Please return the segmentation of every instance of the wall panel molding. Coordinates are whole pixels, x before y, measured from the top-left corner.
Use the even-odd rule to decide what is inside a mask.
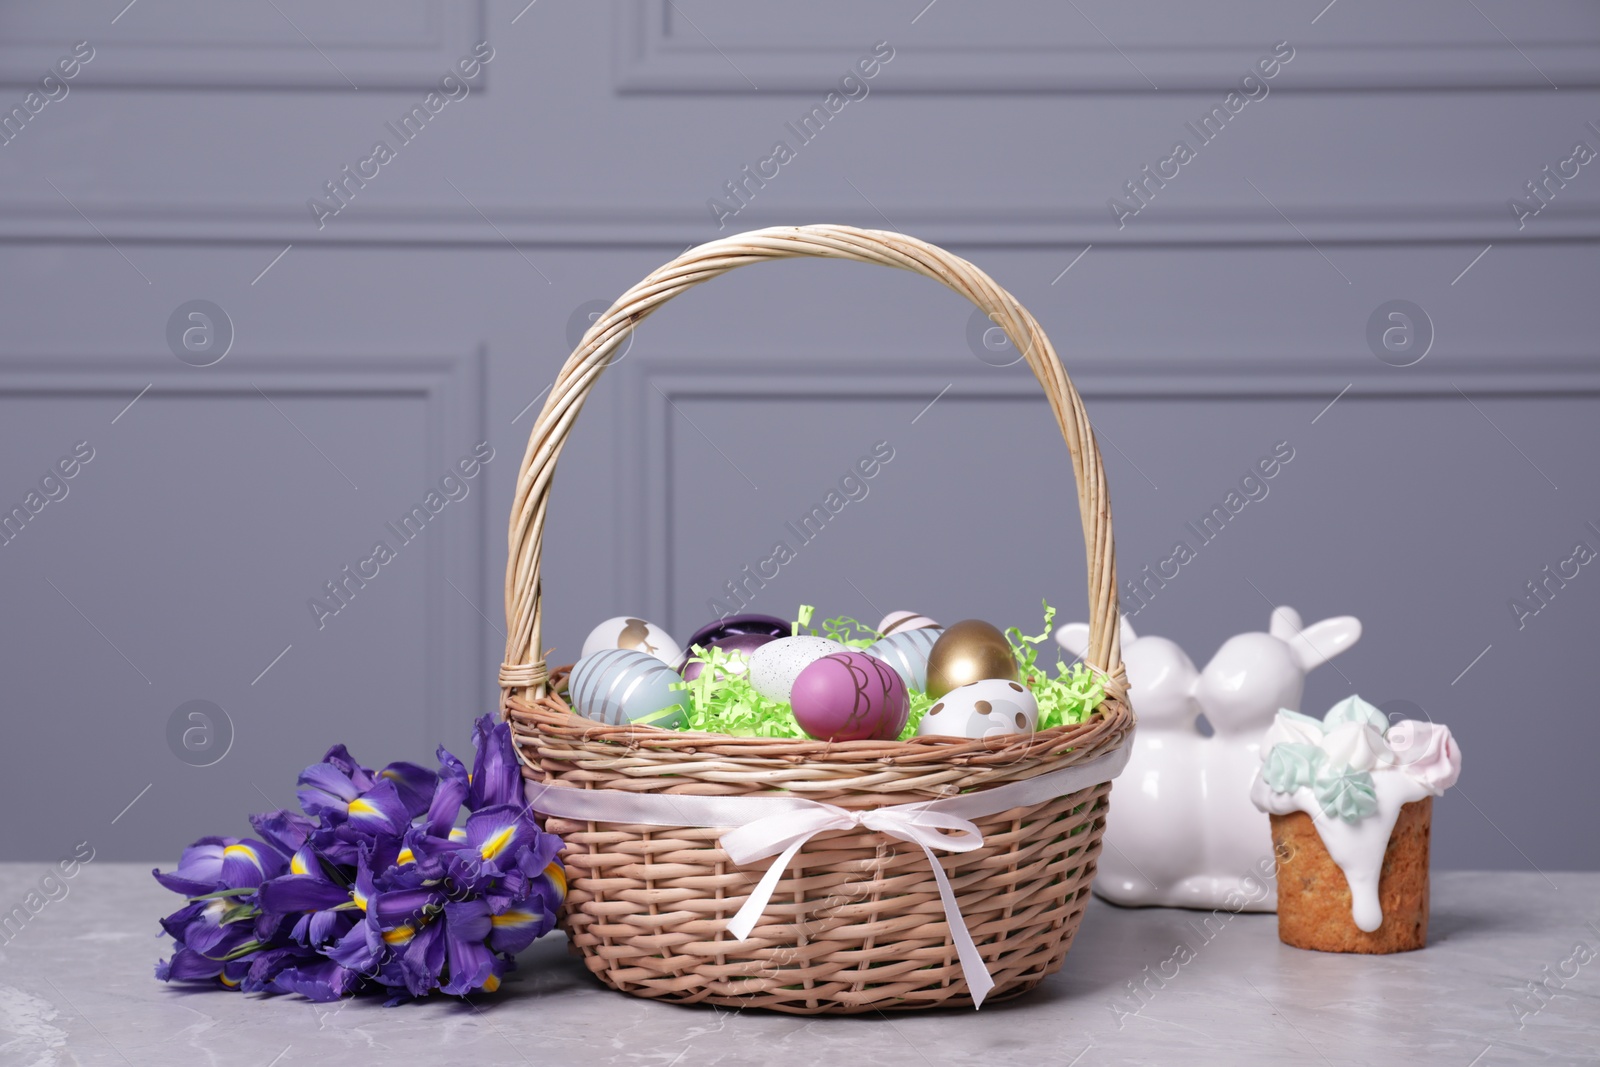
[[[762,401],[904,400],[911,414],[938,396],[941,403],[975,399],[1047,403],[1032,375],[979,367],[974,361],[896,368],[790,360],[762,371],[709,365],[682,354],[641,358],[629,374],[627,427],[616,473],[621,587],[644,591],[640,609],[648,618],[669,619],[677,607],[670,583],[669,541],[659,533],[670,527],[672,502],[686,497],[683,489],[672,484],[671,428],[674,420],[685,433],[705,432],[686,424],[674,405],[681,400]],[[1330,357],[1288,363],[1265,354],[1243,359],[1189,354],[1144,360],[1073,360],[1067,369],[1086,403],[1108,399],[1187,400],[1202,398],[1305,401],[1308,421],[1334,398],[1463,398],[1600,396],[1600,361],[1585,353],[1520,354],[1480,352],[1398,370],[1382,367],[1373,360]]]
[[[0,86],[34,84],[74,42],[87,39],[97,48],[94,57],[83,69],[73,88],[326,90],[427,90],[485,35],[484,0],[360,0],[331,8],[301,0],[280,0],[275,6],[170,2],[125,12],[114,29],[98,7],[90,11],[81,3],[15,5],[7,12],[5,41],[0,42]]]
[[[921,26],[878,10],[863,19],[857,34],[807,40],[749,38],[742,26],[691,21],[668,0],[622,0],[615,18],[616,89],[623,93],[823,93],[875,39],[888,39],[898,50],[892,74],[873,84],[873,92],[906,93],[978,92],[1072,94],[1177,92],[1227,92],[1276,40],[1290,39],[1300,53],[1273,91],[1409,91],[1578,88],[1600,86],[1600,28],[1591,14],[1575,4],[1549,8],[1530,28],[1527,11],[1490,4],[1500,25],[1514,26],[1515,46],[1469,7],[1438,2],[1407,5],[1427,15],[1434,32],[1396,30],[1391,19],[1354,18],[1350,8],[1313,26],[1308,15],[1282,9],[1252,20],[1246,3],[1222,13],[1241,25],[1230,33],[1186,40],[1180,27],[1136,41],[1113,28],[1114,47],[1068,9],[1045,4],[993,25],[1014,27],[1016,32],[975,43],[941,29],[935,13]],[[1091,6],[1091,16],[1104,25],[1106,5]]]
[[[297,396],[335,397],[353,403],[376,398],[414,397],[424,404],[424,462],[415,483],[418,497],[478,441],[489,439],[485,394],[487,350],[483,347],[455,356],[405,355],[233,356],[203,371],[185,366],[170,355],[100,356],[0,356],[0,399],[104,396],[109,417],[149,385],[141,399],[176,398],[201,402],[227,397],[261,401],[257,389],[275,399]],[[426,737],[449,737],[459,733],[462,701],[480,709],[494,706],[493,680],[482,668],[497,647],[479,607],[492,619],[498,611],[498,582],[491,589],[484,551],[491,495],[481,480],[453,520],[441,523],[423,542],[424,596],[422,605],[427,635],[424,668]],[[304,639],[285,632],[284,643]]]
[[[747,229],[822,220],[880,228],[884,220],[858,201],[774,212],[754,204],[720,232],[701,204],[678,207],[538,209],[480,203],[491,223],[471,209],[350,209],[318,231],[302,204],[282,207],[231,205],[193,209],[77,200],[92,225],[60,200],[0,202],[0,243],[36,242],[102,244],[108,239],[119,243],[380,246],[504,249],[508,240],[520,246],[620,248],[669,247],[675,250]],[[935,243],[959,247],[1077,248],[1089,243],[1105,247],[1215,247],[1326,244],[1404,245],[1417,243],[1560,242],[1600,240],[1600,202],[1573,200],[1552,205],[1521,232],[1504,202],[1451,207],[1428,204],[1349,207],[1308,204],[1280,204],[1295,222],[1291,225],[1270,207],[1151,210],[1119,230],[1103,206],[1073,210],[1056,207],[893,207],[895,221],[903,229]]]

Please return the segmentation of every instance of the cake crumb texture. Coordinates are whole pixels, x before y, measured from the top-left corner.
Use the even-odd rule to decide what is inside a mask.
[[[1352,919],[1352,897],[1343,871],[1330,857],[1310,816],[1302,812],[1270,816],[1277,864],[1279,940],[1294,947],[1327,952],[1383,954],[1421,949],[1426,943],[1429,909],[1429,856],[1432,796],[1403,805],[1386,849],[1378,887],[1384,923],[1371,933],[1360,930]]]

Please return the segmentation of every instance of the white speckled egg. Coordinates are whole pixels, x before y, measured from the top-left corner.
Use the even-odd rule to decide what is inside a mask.
[[[888,614],[880,622],[877,628],[878,632],[886,636],[906,631],[925,628],[936,628],[941,625],[934,620],[910,611],[896,611]]]
[[[671,665],[675,665],[683,660],[683,650],[663,629],[653,623],[636,617],[622,616],[606,620],[593,629],[583,644],[580,659],[606,649],[627,649],[641,651]]]
[[[1039,719],[1037,703],[1031,692],[1018,682],[1001,679],[986,679],[956,688],[947,693],[929,709],[918,725],[917,734],[921,736],[942,736],[981,739],[992,736],[1033,732]]]
[[[926,689],[928,654],[936,640],[944,632],[940,627],[920,627],[888,634],[864,650],[868,654],[887,662],[900,676],[908,688],[922,690]]]
[[[774,701],[788,702],[796,679],[802,670],[820,658],[838,652],[846,651],[846,646],[831,639],[807,635],[776,639],[757,648],[750,655],[749,678],[752,686],[762,695]]]
[[[683,680],[674,669],[648,653],[632,649],[611,648],[598,651],[581,659],[574,667],[568,680],[568,697],[573,710],[581,716],[613,725],[623,725],[666,709],[675,709],[672,714],[652,718],[648,725],[671,729],[684,725],[691,698],[687,691],[670,688]]]

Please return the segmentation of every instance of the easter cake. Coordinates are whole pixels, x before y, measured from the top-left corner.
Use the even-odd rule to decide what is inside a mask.
[[[1460,774],[1460,754],[1448,727],[1427,721],[1401,720],[1392,724],[1380,710],[1355,695],[1334,706],[1322,720],[1282,709],[1262,744],[1263,763],[1251,786],[1251,801],[1270,816],[1277,864],[1279,940],[1296,947],[1331,952],[1382,954],[1420,949],[1426,944],[1429,907],[1429,852],[1432,800],[1454,784]]]

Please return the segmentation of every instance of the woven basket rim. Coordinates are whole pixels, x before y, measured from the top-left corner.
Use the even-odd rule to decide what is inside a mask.
[[[527,779],[582,788],[608,788],[626,791],[710,795],[801,795],[854,808],[904,802],[914,797],[940,798],[1030,778],[1105,755],[1127,744],[1135,720],[1127,705],[1112,698],[1101,703],[1084,723],[989,739],[921,738],[908,742],[827,742],[808,739],[748,738],[602,724],[573,714],[559,697],[551,694],[531,704],[515,697],[508,705],[513,740]]]
[[[1074,750],[1085,734],[1105,732],[1108,724],[1131,726],[1132,716],[1126,704],[1109,697],[1098,703],[1083,722],[1027,733],[997,735],[979,740],[938,735],[915,736],[905,741],[889,740],[826,741],[805,737],[758,737],[673,729],[633,724],[613,725],[587,719],[573,712],[556,693],[535,702],[519,697],[507,701],[514,722],[521,719],[542,732],[540,720],[553,715],[549,705],[559,700],[564,717],[560,724],[578,728],[583,741],[605,744],[636,751],[671,752],[716,752],[728,756],[775,757],[788,761],[818,759],[834,762],[872,762],[919,763],[991,755],[1044,757]]]

